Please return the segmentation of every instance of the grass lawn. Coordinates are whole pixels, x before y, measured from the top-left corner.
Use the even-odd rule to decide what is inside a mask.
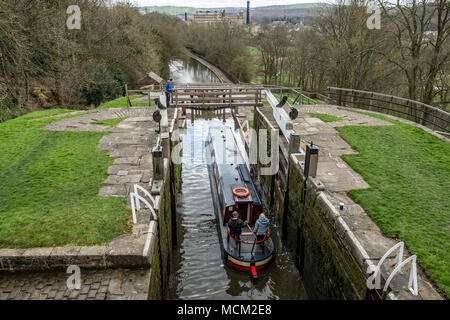
[[[104,103],[99,106],[98,109],[115,108],[123,108],[127,107],[126,97],[122,97],[117,99],[110,101]],[[143,97],[143,95],[130,95],[130,99],[132,106],[132,107],[147,106],[148,106],[148,102],[134,102],[131,100]],[[153,100],[151,104],[154,104]]]
[[[306,113],[310,116],[316,118],[318,118],[324,122],[332,122],[342,120],[342,118],[340,117],[335,116],[326,114],[316,113]]]
[[[253,56],[256,55],[256,56],[260,56],[262,54],[260,50],[256,47],[252,46],[248,46],[247,49],[248,49],[248,53]]]
[[[252,76],[251,83],[258,84],[263,84],[264,82],[264,76],[260,75],[257,74],[264,70],[264,68],[262,64],[261,57],[262,53],[259,49],[253,46],[247,46],[248,53],[250,56],[250,69]]]
[[[91,122],[91,124],[105,125],[108,126],[115,126],[125,119],[126,118],[114,118],[112,119],[108,119]]]
[[[340,134],[359,154],[343,155],[342,158],[372,186],[365,190],[353,190],[348,193],[357,203],[361,205],[381,229],[389,236],[398,237],[407,244],[410,251],[418,256],[418,260],[430,277],[446,295],[450,295],[450,145],[419,128],[377,115],[377,117],[395,124],[391,126],[348,126],[336,128]]]
[[[126,199],[118,197],[100,197],[97,193],[107,176],[107,169],[113,162],[113,158],[107,156],[107,151],[97,151],[98,140],[107,133],[85,132],[60,132],[41,130],[43,126],[62,117],[50,117],[70,110],[49,110],[29,114],[0,124],[0,189],[0,248],[14,247],[18,248],[81,245],[93,245],[105,243],[126,232],[126,223],[129,216]]]

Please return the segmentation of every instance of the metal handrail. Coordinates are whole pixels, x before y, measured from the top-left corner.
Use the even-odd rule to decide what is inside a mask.
[[[332,100],[336,101],[340,104],[351,104],[351,107],[356,107],[363,106],[377,109],[377,111],[387,114],[394,114],[400,117],[426,126],[434,130],[441,130],[444,132],[450,132],[450,113],[446,111],[424,103],[405,98],[380,93],[358,90],[344,88],[328,87],[328,94]],[[393,106],[402,107],[406,109],[393,108]],[[350,101],[345,99],[345,97],[351,97]],[[373,102],[381,102],[376,104]]]
[[[402,100],[408,102],[419,104],[427,107],[431,109],[435,109],[437,111],[441,111],[447,114],[448,115],[450,115],[450,113],[447,112],[438,108],[428,105],[424,103],[406,98],[391,95],[380,93],[361,90],[352,89],[344,88],[331,87],[327,87],[328,90],[333,90],[346,91],[354,93],[372,94],[385,97],[399,99],[397,100]]]
[[[158,220],[157,214],[156,213],[153,207],[146,199],[139,195],[134,193],[135,192],[131,192],[130,195],[130,200],[132,209],[132,213],[133,223],[137,225],[136,206],[138,205],[140,206],[139,202],[142,201],[147,208],[151,211],[153,220]]]
[[[418,294],[417,270],[416,261],[417,263],[417,256],[413,255],[402,262],[398,265],[397,266],[389,276],[387,280],[383,289],[383,292],[386,293],[390,283],[393,278],[400,270],[400,269],[408,263],[411,262],[411,267],[409,279],[408,284],[408,288],[413,295],[417,296]]]
[[[375,272],[371,278],[374,278],[375,282],[374,284],[369,287],[373,287],[372,286],[377,289],[381,289],[381,268],[384,262],[388,256],[398,248],[398,252],[396,258],[396,265],[398,265],[402,262],[404,249],[404,242],[399,242],[386,252],[380,260],[375,268]]]
[[[151,200],[153,207],[157,206],[156,205],[156,201],[152,195],[146,189],[139,185],[135,184],[134,185],[134,193],[138,195],[139,195],[139,191],[142,191],[147,198]],[[137,200],[136,205],[137,210],[140,210],[140,202],[138,201]]]

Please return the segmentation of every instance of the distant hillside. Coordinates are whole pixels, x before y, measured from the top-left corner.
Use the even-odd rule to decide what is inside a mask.
[[[149,6],[145,7],[139,7],[140,12],[156,12],[164,14],[174,15],[178,15],[183,14],[186,12],[189,14],[194,14],[199,9],[191,7],[186,7],[166,6]]]
[[[300,4],[282,5],[277,5],[258,7],[251,7],[251,14],[252,20],[260,21],[264,20],[268,21],[286,17],[304,17],[313,14],[319,8],[330,6],[324,3],[298,3]],[[242,11],[246,11],[246,7],[234,7],[212,8],[199,8],[189,7],[167,6],[149,6],[138,8],[143,12],[157,12],[172,15],[182,15],[187,12],[189,15],[194,14],[198,11],[221,11],[225,10],[229,14],[236,14]]]

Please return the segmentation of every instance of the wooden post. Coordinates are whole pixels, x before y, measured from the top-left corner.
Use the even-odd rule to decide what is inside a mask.
[[[128,85],[126,83],[125,85],[126,95],[126,99],[127,107],[128,109],[131,105],[131,103],[129,99],[128,89]]]
[[[156,180],[163,180],[164,176],[164,166],[163,149],[161,146],[157,146],[152,150],[153,170],[153,179]]]
[[[151,105],[151,94],[152,93],[148,92],[148,98],[149,108]]]
[[[355,108],[355,94],[354,90],[350,91],[352,92],[352,107]]]
[[[406,106],[406,114],[411,116],[412,119],[413,116],[412,112],[412,108],[411,107],[411,111],[410,113],[409,106],[409,101],[408,99],[405,108]],[[406,118],[409,120],[412,120],[410,119]]]
[[[309,177],[316,177],[319,153],[319,148],[311,143],[306,145],[305,165],[304,169],[304,173],[307,179]]]
[[[426,113],[426,109],[425,105],[422,105],[422,114],[420,124],[423,125],[425,124]]]
[[[293,153],[298,153],[300,149],[300,145],[301,139],[300,135],[297,133],[293,133],[290,135],[289,148],[289,155]]]
[[[389,107],[389,114],[392,115],[393,115],[393,107],[392,105],[393,97],[392,95],[390,100]]]

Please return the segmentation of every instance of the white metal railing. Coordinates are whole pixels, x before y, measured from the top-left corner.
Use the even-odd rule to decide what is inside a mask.
[[[137,222],[136,210],[140,210],[141,206],[141,202],[150,210],[152,214],[153,220],[158,220],[157,215],[154,208],[156,206],[156,202],[155,200],[149,192],[142,187],[138,185],[134,184],[134,192],[130,192],[130,199],[132,211],[133,223],[136,224]],[[145,197],[146,195],[148,199],[148,200],[139,194],[139,190],[143,192]],[[150,200],[152,203],[151,205],[149,202]]]
[[[417,256],[413,255],[402,262],[398,265],[397,266],[389,276],[387,280],[383,289],[383,292],[386,292],[391,281],[398,271],[404,266],[410,262],[411,262],[411,267],[408,285],[408,289],[410,290],[413,295],[417,296],[418,294],[417,272],[417,268],[416,264],[417,260]]]
[[[156,207],[156,202],[155,198],[151,195],[151,193],[146,190],[146,189],[139,185],[135,184],[134,187],[134,193],[138,195],[139,195],[139,191],[142,191],[146,197],[150,200],[151,200],[153,207]],[[140,210],[140,204],[138,203],[136,203],[136,206],[137,210]]]
[[[416,296],[418,295],[417,272],[417,268],[416,264],[417,260],[416,254],[410,257],[403,261],[404,246],[404,242],[399,242],[386,252],[380,260],[376,266],[370,265],[367,271],[368,273],[375,272],[367,279],[367,285],[369,289],[381,289],[381,268],[386,258],[390,256],[394,251],[398,249],[397,257],[395,258],[396,262],[392,266],[396,266],[392,272],[389,276],[383,288],[383,292],[386,292],[392,279],[402,267],[411,262],[411,267],[408,288],[412,293],[412,294]]]
[[[398,248],[400,250],[399,251],[396,257],[396,263],[397,265],[401,263],[402,261],[403,254],[404,248],[404,242],[400,242],[395,245],[385,253],[385,255],[381,258],[376,267],[375,274],[374,272],[375,280],[375,287],[378,289],[382,288],[380,283],[381,281],[381,267],[387,257]]]

